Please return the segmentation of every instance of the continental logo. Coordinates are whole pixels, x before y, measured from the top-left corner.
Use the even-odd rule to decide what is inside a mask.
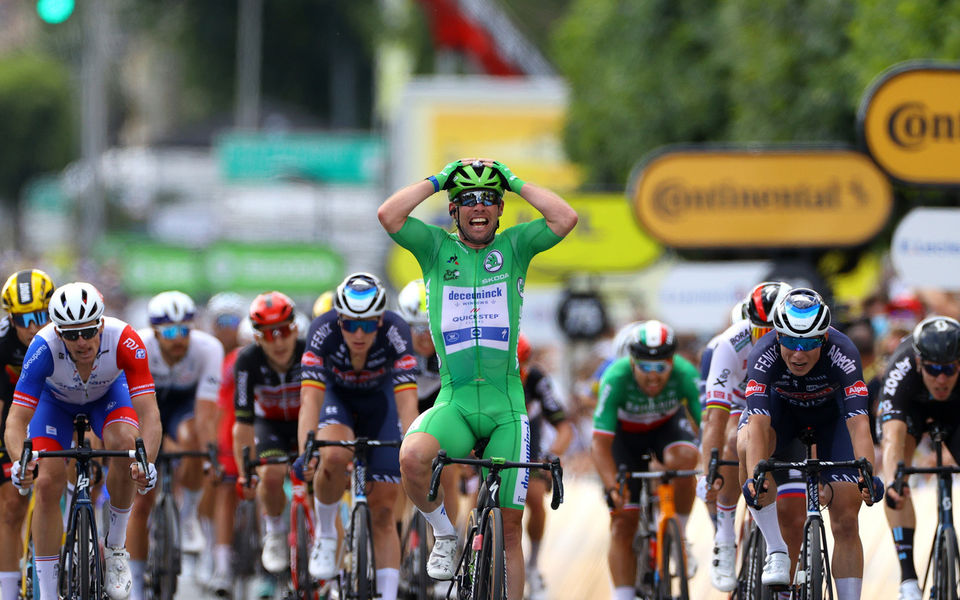
[[[864,145],[879,165],[893,177],[908,183],[960,185],[960,170],[955,168],[960,160],[960,70],[956,66],[926,62],[912,62],[895,66],[879,76],[863,96],[858,113],[858,124],[863,136]]]
[[[651,235],[667,245],[680,248],[708,248],[741,247],[746,243],[759,247],[799,247],[848,246],[869,241],[885,224],[892,206],[892,190],[886,177],[866,155],[844,148],[805,149],[787,147],[719,150],[704,146],[661,152],[632,175],[629,192],[637,218]],[[770,222],[789,222],[791,227],[769,227]]]

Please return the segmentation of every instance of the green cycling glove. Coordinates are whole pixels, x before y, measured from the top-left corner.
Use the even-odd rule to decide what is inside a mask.
[[[432,182],[434,187],[434,192],[437,192],[445,188],[449,178],[454,172],[458,168],[462,166],[461,160],[456,160],[449,163],[437,174],[426,178],[428,180]]]
[[[513,174],[509,167],[498,161],[494,161],[493,165],[499,172],[506,182],[508,189],[513,192],[518,194],[525,183],[522,179]]]

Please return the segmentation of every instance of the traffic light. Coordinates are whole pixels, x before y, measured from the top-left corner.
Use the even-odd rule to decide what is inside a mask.
[[[63,22],[70,17],[74,10],[75,6],[75,0],[37,0],[36,8],[38,16],[45,22],[51,24],[58,24]]]

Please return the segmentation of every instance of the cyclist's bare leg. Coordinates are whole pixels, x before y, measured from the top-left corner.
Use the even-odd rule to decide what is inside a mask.
[[[370,485],[367,500],[371,515],[371,523],[374,541],[374,551],[377,561],[377,568],[399,568],[400,562],[400,541],[396,526],[396,518],[394,512],[397,498],[401,496],[399,484],[376,481]]]
[[[843,548],[843,552],[835,552],[832,557],[832,571],[835,579],[846,578],[861,578],[863,573],[863,552],[861,540],[859,534],[858,515],[862,501],[860,493],[856,484],[848,482],[834,482],[830,484],[833,489],[833,498],[829,508],[831,529],[834,537],[835,548]]]
[[[9,481],[0,486],[0,572],[11,572],[19,570],[19,561],[22,544],[21,534],[29,503],[29,497],[20,495],[18,491]]]
[[[622,509],[611,512],[611,537],[608,555],[608,563],[614,588],[627,586],[631,587],[635,584],[636,572],[636,557],[632,548],[633,539],[636,533],[639,520],[639,511],[635,508],[630,509]]]
[[[62,458],[43,458],[38,461],[38,475],[34,485],[35,501],[34,513],[32,521],[35,550],[35,556],[50,556],[59,554],[60,545],[63,529],[60,499],[65,488],[67,475],[65,463]]]
[[[427,500],[432,472],[431,464],[440,449],[439,443],[432,435],[422,432],[415,432],[404,438],[400,451],[400,463],[403,488],[407,495],[422,512],[429,513],[436,509],[444,501],[445,491],[441,485],[436,499],[432,502]]]
[[[288,468],[286,464],[271,464],[258,467],[259,483],[257,487],[257,497],[263,509],[265,515],[269,517],[278,517],[282,515],[287,502],[286,496],[283,487]]]
[[[664,461],[667,469],[677,470],[697,469],[700,457],[698,449],[692,443],[678,442],[668,445],[664,450]],[[677,515],[681,520],[681,529],[683,529],[691,512],[695,498],[696,480],[693,476],[673,479]]]
[[[502,508],[503,519],[504,541],[507,574],[508,598],[522,598],[525,584],[525,564],[523,556],[522,539],[522,509]]]
[[[216,541],[216,545],[232,545],[234,536],[234,520],[237,502],[237,496],[235,488],[235,481],[224,481],[216,484],[215,501],[217,509],[214,513],[214,522]]]
[[[777,498],[777,511],[781,534],[788,547],[788,552],[791,559],[791,566],[790,573],[794,573],[798,559],[803,539],[804,525],[806,518],[806,501],[805,496],[800,497],[785,496]]]
[[[122,457],[111,457],[109,463],[106,484],[110,499],[109,504],[110,518],[106,528],[106,546],[121,547],[125,546],[129,518],[132,512],[131,508],[136,494],[136,483],[132,478],[130,469],[133,459]],[[102,439],[107,450],[132,450],[135,446],[135,440],[139,433],[138,428],[128,423],[116,421],[104,427]]]
[[[460,469],[456,468],[462,465],[449,465],[441,475],[441,483],[443,503],[446,512],[450,520],[456,528],[458,522],[460,498],[459,488],[460,474]]]
[[[545,528],[546,513],[544,505],[544,497],[547,491],[547,483],[540,476],[534,476],[532,472],[529,480],[525,507],[528,511],[527,531],[531,544],[538,543],[542,540]]]

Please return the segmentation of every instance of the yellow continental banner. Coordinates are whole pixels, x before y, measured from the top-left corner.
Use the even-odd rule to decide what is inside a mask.
[[[897,66],[881,75],[865,94],[858,112],[858,120],[866,148],[878,164],[895,179],[910,183],[948,185],[960,185],[960,71],[960,64],[947,65],[928,63],[906,63]]]
[[[662,249],[658,243],[638,228],[621,194],[566,194],[566,199],[578,213],[579,221],[574,230],[562,241],[550,249],[537,255],[532,261],[527,278],[528,283],[554,283],[574,273],[596,273],[637,270],[653,262],[659,255]],[[388,275],[394,286],[400,288],[409,281],[421,276],[419,265],[409,252],[394,244],[388,260]],[[515,194],[506,194],[504,214],[500,224],[500,229],[541,217],[539,213]],[[435,223],[452,224],[452,218],[431,220]]]
[[[679,248],[796,247],[851,246],[869,241],[885,225],[892,206],[892,191],[888,180],[867,156],[851,150],[835,148],[719,149],[687,148],[664,152],[647,161],[631,178],[628,194],[638,219],[649,233],[665,245]]]

